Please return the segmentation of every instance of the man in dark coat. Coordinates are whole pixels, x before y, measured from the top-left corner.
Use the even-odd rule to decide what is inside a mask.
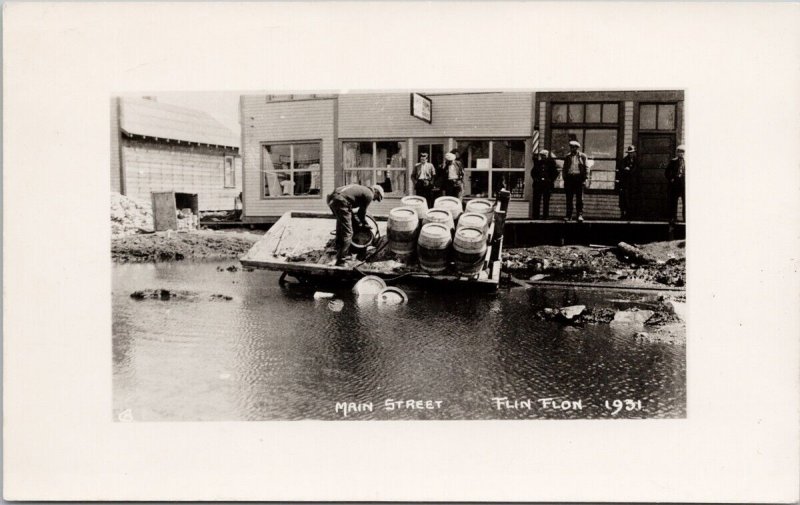
[[[425,198],[429,208],[432,208],[434,204],[434,198],[433,191],[436,175],[436,170],[433,164],[429,162],[427,153],[420,153],[420,162],[415,165],[411,176],[414,186],[416,194]]]
[[[670,160],[665,171],[665,175],[668,183],[668,195],[669,205],[670,223],[674,224],[677,219],[678,198],[683,199],[683,220],[685,221],[686,208],[685,193],[685,175],[686,169],[684,157],[685,149],[685,145],[679,145],[676,150],[676,157]]]
[[[583,192],[584,186],[588,177],[588,159],[586,155],[579,151],[580,143],[576,140],[569,141],[569,152],[565,157],[562,170],[562,174],[566,196],[566,214],[565,221],[569,221],[572,217],[573,205],[573,200],[576,200],[577,214],[576,220],[583,223]]]
[[[366,227],[366,210],[373,200],[380,202],[383,198],[384,190],[379,184],[371,187],[355,184],[350,184],[338,188],[331,194],[327,198],[328,205],[336,218],[336,255],[335,266],[344,266],[352,241],[354,224],[359,227]]]
[[[539,219],[540,215],[540,202],[542,205],[542,215],[544,219],[548,219],[549,215],[549,206],[550,198],[555,181],[558,175],[558,169],[555,160],[547,150],[542,149],[535,156],[533,163],[533,168],[531,172],[533,181],[533,198],[534,204],[533,219]]]
[[[627,154],[617,166],[615,176],[615,189],[619,195],[619,206],[621,214],[621,219],[629,218],[629,214],[632,200],[632,194],[634,179],[638,171],[638,161],[635,147],[631,145],[626,150]]]

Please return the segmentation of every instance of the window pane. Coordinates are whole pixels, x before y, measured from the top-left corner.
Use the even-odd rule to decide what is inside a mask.
[[[525,168],[525,142],[522,140],[494,140],[492,143],[492,168]]]
[[[604,104],[603,108],[602,123],[618,123],[618,104]]]
[[[583,104],[569,104],[569,110],[568,114],[570,123],[580,123],[584,122],[584,115]]]
[[[459,154],[459,158],[465,168],[476,168],[480,165],[481,168],[489,169],[489,141],[459,141],[457,147]]]
[[[373,142],[345,142],[343,145],[343,168],[373,168]]]
[[[314,169],[318,170],[320,165],[320,143],[305,143],[303,144],[293,144],[294,160],[294,169]]]
[[[480,171],[471,172],[467,171],[465,179],[465,193],[470,196],[479,197],[489,197],[488,190],[489,171],[484,172]]]
[[[381,167],[385,166],[389,166],[393,168],[407,168],[407,157],[406,142],[390,141],[388,142],[377,142],[377,148],[379,161],[385,159],[385,163],[376,165]]]
[[[605,158],[616,158],[617,154],[617,131],[612,129],[587,129],[585,132],[585,143],[582,150],[590,157]]]
[[[567,108],[566,104],[554,104],[552,107],[552,123],[567,123]]]
[[[649,104],[645,105],[640,105],[640,123],[639,128],[649,130],[656,128],[656,105]]]
[[[231,157],[224,157],[224,187],[235,187],[234,163],[234,159]]]
[[[585,121],[588,123],[601,123],[601,112],[602,104],[586,104],[586,108],[585,113],[586,117]]]
[[[283,144],[281,145],[268,145],[264,146],[264,161],[263,170],[290,170],[291,154],[291,146],[287,144]]]
[[[407,172],[404,170],[379,170],[377,173],[377,182],[383,185],[385,192],[394,196],[403,196],[407,194]]]
[[[525,173],[518,171],[493,171],[492,176],[492,196],[497,194],[500,189],[504,188],[510,191],[512,198],[523,198],[524,194],[524,185]]]
[[[345,178],[345,184],[360,184],[370,186],[375,184],[374,176],[375,170],[347,170],[344,172]]]
[[[271,197],[282,196],[287,189],[291,195],[291,189],[290,184],[282,184],[285,182],[290,182],[290,172],[286,171],[277,172],[273,171],[264,171],[264,196]]]
[[[552,130],[551,143],[551,152],[557,157],[564,157],[569,151],[568,142],[574,138],[580,142],[582,136],[580,130],[569,130],[556,129]]]
[[[666,104],[664,105],[659,105],[658,120],[658,130],[671,130],[675,128],[675,104]]]
[[[320,193],[320,174],[319,170],[314,171],[294,171],[294,182],[292,186],[293,190],[291,194],[296,195],[316,195]]]
[[[616,161],[612,160],[594,160],[594,164],[590,170],[590,183],[589,187],[593,189],[614,189],[614,185]]]

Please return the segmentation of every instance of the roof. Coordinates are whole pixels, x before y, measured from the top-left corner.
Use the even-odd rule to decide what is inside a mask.
[[[121,108],[120,127],[127,134],[182,141],[194,143],[234,147],[240,147],[240,139],[238,135],[208,114],[204,112],[145,99],[121,97]]]

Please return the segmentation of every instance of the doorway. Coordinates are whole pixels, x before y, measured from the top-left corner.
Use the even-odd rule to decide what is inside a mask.
[[[424,153],[428,155],[429,162],[433,164],[437,171],[443,166],[444,158],[444,143],[442,142],[415,141],[415,159],[413,165],[420,162],[420,155]]]
[[[649,133],[640,133],[638,142],[639,164],[638,190],[634,194],[634,211],[636,218],[647,220],[666,220],[668,215],[668,206],[667,183],[665,176],[665,169],[670,159],[675,156],[676,139],[675,134]]]

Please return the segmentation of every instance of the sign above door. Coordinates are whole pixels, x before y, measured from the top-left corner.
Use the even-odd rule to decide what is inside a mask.
[[[432,121],[432,100],[428,97],[419,93],[411,93],[410,98],[410,113],[412,116],[427,122],[430,124]]]

